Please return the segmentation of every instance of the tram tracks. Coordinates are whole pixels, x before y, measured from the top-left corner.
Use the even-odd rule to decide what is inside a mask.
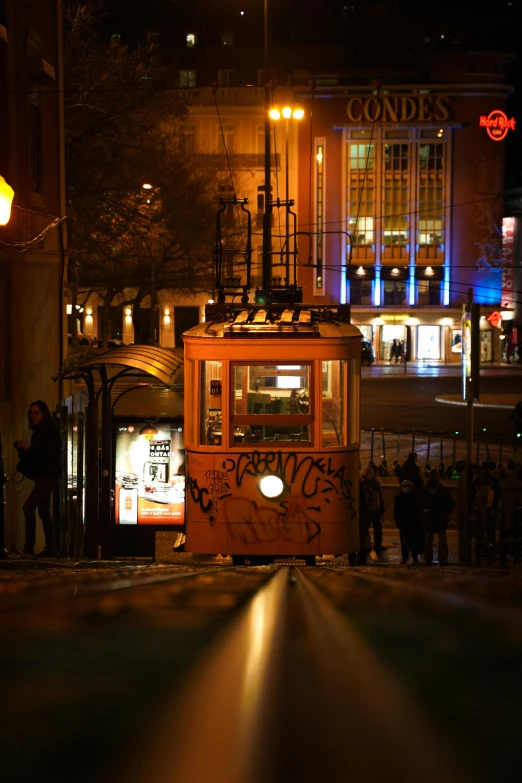
[[[0,594],[2,598],[1,612],[9,612],[31,607],[36,604],[76,599],[139,588],[165,584],[182,579],[188,579],[221,572],[225,570],[232,570],[232,566],[219,566],[207,568],[184,566],[172,566],[150,575],[150,571],[131,568],[109,574],[105,571],[89,574],[78,572],[71,576],[67,583],[63,581],[63,574],[50,580],[44,576],[39,579],[4,584],[0,586]]]
[[[520,658],[522,644],[511,623],[505,636],[497,629],[505,618],[478,611],[481,601],[450,601],[447,592],[418,588],[364,569],[329,567],[236,568],[219,566],[160,578],[146,577],[132,589],[122,580],[121,586],[102,593],[101,583],[75,601],[59,600],[46,607],[50,616],[38,619],[41,605],[25,616],[25,635],[48,668],[63,646],[72,651],[75,669],[68,679],[69,692],[63,694],[63,672],[50,671],[65,712],[56,725],[56,755],[78,742],[83,730],[95,733],[98,750],[85,767],[69,775],[70,782],[97,779],[136,782],[270,783],[343,779],[425,781],[508,781],[516,777],[487,776],[498,761],[490,753],[483,764],[470,749],[477,746],[476,722],[491,721],[507,695],[519,695],[507,676]],[[480,712],[485,672],[496,666],[499,697],[485,717]],[[448,719],[443,702],[457,686],[471,704],[472,718],[458,710]],[[49,707],[35,700],[22,725],[41,724],[41,710]],[[0,668],[9,645],[1,631]],[[21,776],[6,779],[32,781],[30,766]],[[41,755],[39,761],[36,779],[42,777]],[[109,727],[104,714],[114,715]],[[78,703],[83,704],[79,722]]]
[[[123,777],[133,783],[149,781],[208,781],[212,783],[252,783],[288,781],[335,780],[338,776],[368,781],[387,779],[410,781],[466,781],[466,776],[449,753],[424,714],[329,600],[300,568],[281,568],[257,593],[210,650],[179,698],[170,698]],[[380,749],[376,755],[373,743],[377,736]],[[404,743],[405,726],[410,740]]]

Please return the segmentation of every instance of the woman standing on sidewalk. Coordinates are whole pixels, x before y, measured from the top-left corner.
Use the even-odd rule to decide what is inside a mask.
[[[51,513],[51,496],[59,481],[61,474],[61,435],[53,425],[51,414],[46,403],[40,399],[30,404],[28,413],[29,427],[32,432],[31,442],[29,446],[22,441],[17,441],[15,445],[22,459],[31,465],[31,477],[34,481],[34,486],[23,507],[25,519],[25,543],[23,554],[27,556],[33,556],[36,537],[36,509],[42,522],[45,538],[45,548],[37,557],[55,557],[55,545],[54,524]]]

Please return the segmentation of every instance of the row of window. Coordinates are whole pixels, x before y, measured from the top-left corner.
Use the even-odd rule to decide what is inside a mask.
[[[213,446],[225,445],[224,427],[228,426],[230,445],[238,446],[247,445],[251,448],[253,443],[300,443],[308,446],[314,442],[314,423],[319,413],[321,425],[321,444],[323,448],[339,447],[358,441],[358,400],[355,396],[356,366],[349,367],[347,360],[325,360],[318,363],[267,365],[252,363],[231,363],[231,416],[223,416],[222,401],[222,380],[223,364],[219,361],[201,361],[201,404],[199,428],[200,445]],[[351,407],[349,421],[347,414],[349,399]],[[320,393],[316,394],[316,384],[320,383]],[[320,398],[320,411],[315,410]],[[351,360],[354,366],[357,360]]]
[[[445,237],[446,143],[440,140],[420,138],[394,142],[377,138],[376,142],[357,141],[351,138],[347,140],[346,191],[346,222],[352,238],[352,258],[376,259],[378,245],[382,246],[384,257],[408,260],[410,244],[415,241],[422,258],[442,261]],[[444,130],[436,134],[442,140]]]
[[[234,125],[226,123],[222,125],[215,125],[213,132],[214,136],[214,150],[217,150],[218,154],[224,154],[225,150],[230,156],[239,152],[236,148],[236,129]],[[198,152],[197,137],[196,139],[197,130],[195,125],[184,125],[177,133],[177,143],[179,151],[184,154],[192,154]],[[264,156],[265,145],[264,124],[258,123],[255,131],[256,135],[255,140],[255,154],[259,156]]]
[[[380,303],[384,306],[405,305],[422,305],[441,306],[442,280],[417,280],[413,283],[396,280],[382,280],[378,282],[371,280],[352,279],[349,283],[348,301],[353,305],[374,306]]]
[[[222,88],[244,86],[245,82],[244,76],[244,72],[233,69],[218,69],[217,78],[218,86]],[[178,86],[185,88],[195,88],[197,85],[197,71],[193,69],[180,69],[178,72]],[[257,86],[264,87],[267,81],[265,74],[265,69],[257,69]],[[274,69],[269,69],[269,79],[274,85],[277,84],[277,71]]]
[[[396,264],[401,267],[415,264],[440,266],[446,262],[445,249],[447,227],[446,206],[448,199],[449,142],[447,128],[406,128],[392,129],[379,127],[361,130],[344,129],[344,181],[342,195],[346,235],[346,252],[353,264],[367,266]],[[407,295],[407,286],[396,281],[386,281],[376,290],[371,281],[351,281],[351,301],[355,304],[398,304],[403,303],[440,304],[440,283],[437,279],[420,282]],[[325,139],[316,138],[314,147],[315,159],[314,218],[316,227],[314,244],[315,290],[318,294],[324,287],[323,239],[326,191],[324,187],[324,173],[327,151]]]

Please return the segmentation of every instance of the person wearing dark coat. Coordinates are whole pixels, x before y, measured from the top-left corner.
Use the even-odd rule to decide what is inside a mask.
[[[424,550],[424,531],[419,499],[419,492],[407,478],[401,483],[401,489],[395,497],[394,506],[394,521],[400,533],[402,564],[406,564],[411,551],[412,563],[417,563],[419,554]]]
[[[431,564],[433,560],[433,541],[434,535],[438,535],[438,556],[440,565],[448,565],[448,546],[446,533],[449,522],[449,517],[455,506],[455,502],[447,488],[441,484],[437,477],[430,477],[425,485],[419,492],[420,507],[423,516],[425,545],[424,550],[426,564]]]
[[[360,548],[357,554],[357,565],[367,565],[367,553],[371,550],[371,546],[367,543],[370,541],[369,532],[369,527],[367,517],[367,513],[366,492],[365,494],[363,483],[361,478],[359,478],[359,528]]]
[[[51,414],[45,402],[38,400],[30,404],[28,413],[29,427],[32,431],[30,446],[22,441],[16,441],[15,445],[21,458],[31,466],[30,476],[34,481],[34,486],[23,506],[25,521],[25,544],[23,552],[25,556],[33,556],[36,537],[36,509],[42,522],[45,538],[45,548],[37,557],[55,557],[55,545],[54,524],[51,513],[51,498],[53,490],[57,487],[62,472],[61,457],[62,447],[60,433],[53,425]]]
[[[400,468],[398,474],[398,478],[401,485],[404,480],[410,481],[415,488],[419,489],[423,487],[424,483],[420,469],[416,462],[417,458],[417,454],[414,452],[410,452],[406,460]]]
[[[373,526],[374,538],[374,549],[377,553],[382,552],[389,547],[383,545],[383,538],[382,519],[385,508],[381,485],[379,481],[375,478],[375,472],[369,465],[366,469],[362,478],[362,488],[365,494],[366,506],[366,526],[368,529]]]

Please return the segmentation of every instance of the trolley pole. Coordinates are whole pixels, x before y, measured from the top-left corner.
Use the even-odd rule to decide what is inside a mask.
[[[4,472],[3,453],[3,449],[1,437],[1,431],[0,434],[0,559],[5,559],[8,555],[7,551],[5,548],[5,506],[6,502],[5,497],[5,485],[7,481],[7,476]]]
[[[264,65],[265,87],[265,98],[264,102],[265,118],[264,126],[265,130],[264,191],[263,238],[262,252],[263,270],[263,290],[266,298],[272,286],[272,245],[271,222],[272,217],[271,196],[271,154],[270,131],[270,119],[269,115],[271,94],[269,74],[268,39],[268,0],[264,0]]]

